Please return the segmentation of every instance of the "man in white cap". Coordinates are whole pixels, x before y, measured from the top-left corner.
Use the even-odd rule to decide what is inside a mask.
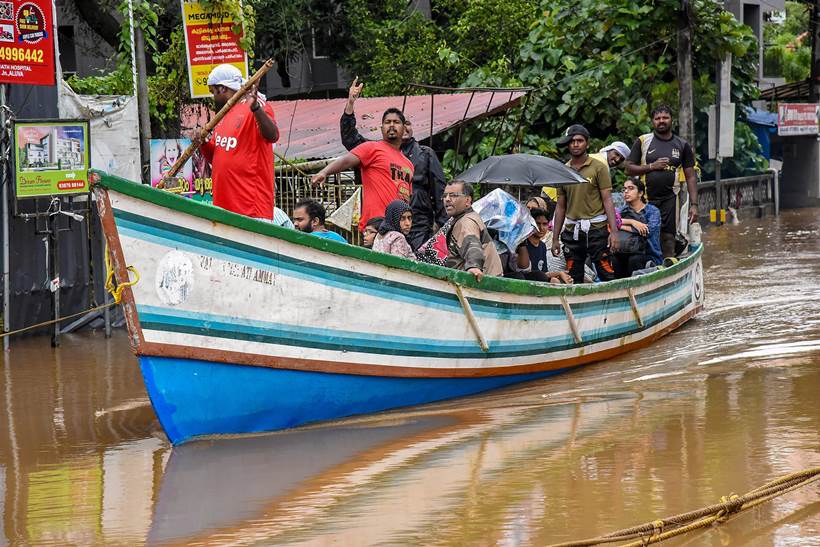
[[[278,140],[279,134],[272,107],[253,86],[243,98],[235,104],[216,126],[211,134],[199,149],[212,166],[213,190],[213,201],[214,205],[236,213],[268,221],[272,220],[274,209],[274,162],[272,145]],[[212,70],[207,81],[216,109],[220,110],[240,88],[244,81],[239,70],[231,64],[222,64]]]
[[[612,169],[620,167],[624,167],[624,163],[630,152],[629,146],[620,141],[614,141],[609,145],[600,149],[598,153],[590,154],[591,157],[602,161]]]

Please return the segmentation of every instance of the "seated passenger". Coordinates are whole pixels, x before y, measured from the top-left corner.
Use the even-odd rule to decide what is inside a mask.
[[[362,233],[363,241],[363,245],[365,248],[372,249],[374,241],[384,217],[378,216],[380,217],[374,217],[368,220]]]
[[[483,221],[477,212],[472,209],[473,188],[471,184],[460,181],[454,181],[446,186],[443,196],[443,201],[445,209],[452,222],[447,238],[448,255],[445,261],[447,267],[466,271],[471,273],[479,283],[484,275],[502,276],[502,266],[498,253]]]
[[[310,199],[302,199],[296,203],[293,213],[293,222],[294,226],[297,230],[305,233],[309,233],[315,236],[340,242],[347,243],[346,239],[342,236],[335,232],[330,231],[324,226],[326,215],[325,208],[317,201]]]
[[[273,218],[272,223],[279,226],[291,229],[294,229],[294,226],[291,220],[288,216],[287,213],[278,207],[274,207]]]
[[[412,211],[409,204],[401,200],[394,200],[387,205],[384,218],[379,228],[373,243],[373,250],[384,253],[415,260],[415,255],[406,237],[412,227]]]
[[[552,219],[554,213],[555,207],[555,202],[549,198],[545,198],[540,196],[529,197],[525,204],[529,210],[537,209],[541,209],[546,211],[548,218]]]
[[[549,271],[550,255],[544,239],[549,230],[549,220],[547,211],[539,208],[534,208],[530,210],[538,228],[518,247],[517,252],[516,269],[523,274],[523,278],[528,280],[557,283],[572,283],[572,279],[565,271]]]
[[[648,266],[656,266],[662,263],[662,255],[660,243],[660,236],[661,216],[658,208],[645,202],[645,184],[638,179],[629,178],[624,185],[624,196],[625,204],[620,212],[621,218],[621,225],[618,233],[619,249],[613,254],[615,271],[618,278],[629,277],[636,270],[644,269]]]

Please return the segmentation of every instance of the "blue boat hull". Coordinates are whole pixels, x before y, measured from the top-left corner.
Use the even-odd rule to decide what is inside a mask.
[[[199,436],[242,434],[285,429],[320,421],[426,403],[472,394],[520,382],[541,378],[560,373],[563,369],[526,374],[472,378],[404,378],[311,372],[218,363],[198,360],[149,356],[140,356],[139,360],[146,387],[159,420],[172,443],[179,444]]]

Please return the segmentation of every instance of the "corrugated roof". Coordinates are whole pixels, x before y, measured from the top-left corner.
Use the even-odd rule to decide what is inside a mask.
[[[810,80],[806,79],[800,81],[794,82],[771,88],[761,91],[760,98],[764,100],[808,100],[810,95]]]
[[[336,157],[346,152],[341,143],[339,128],[339,120],[348,99],[272,101],[278,125],[282,134],[276,152],[290,159],[319,159]],[[525,92],[521,91],[483,91],[477,92],[407,96],[403,111],[413,121],[414,135],[419,141],[428,138],[431,133],[431,108],[434,114],[433,131],[437,134],[457,126],[464,121],[472,120],[499,112],[516,105]],[[361,98],[356,101],[356,112],[359,131],[368,139],[381,139],[380,127],[381,114],[389,107],[402,108],[405,96]]]

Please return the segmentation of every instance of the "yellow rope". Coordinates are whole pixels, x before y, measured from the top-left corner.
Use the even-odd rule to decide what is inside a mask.
[[[748,492],[742,496],[733,494],[721,497],[720,503],[696,510],[647,523],[594,538],[552,545],[551,547],[585,547],[610,543],[630,541],[629,543],[622,543],[620,547],[640,547],[668,539],[715,524],[721,524],[735,514],[749,509],[820,479],[820,466],[780,477]]]
[[[106,244],[105,255],[106,274],[105,289],[112,295],[115,304],[119,304],[122,298],[122,294],[125,288],[132,286],[139,282],[140,278],[139,274],[135,267],[131,266],[127,266],[126,270],[134,274],[135,278],[132,282],[131,280],[119,284],[115,287],[114,278],[114,271],[110,253],[107,245]]]

